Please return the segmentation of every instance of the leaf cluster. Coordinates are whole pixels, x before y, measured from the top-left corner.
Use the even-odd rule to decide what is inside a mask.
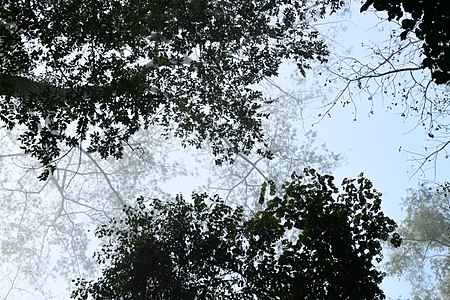
[[[283,185],[284,197],[270,196],[267,200],[262,192],[261,202],[266,207],[251,218],[244,217],[242,208],[232,208],[224,203],[218,196],[209,197],[205,194],[193,194],[192,202],[187,202],[180,195],[172,202],[153,201],[146,203],[143,198],[138,198],[136,206],[124,208],[125,217],[121,219],[112,219],[110,224],[99,227],[96,234],[107,241],[96,255],[97,261],[105,265],[102,276],[94,282],[79,278],[75,280],[76,289],[72,293],[73,299],[345,299],[384,299],[384,294],[378,286],[384,275],[373,266],[374,260],[381,261],[381,241],[390,239],[396,246],[400,241],[398,235],[391,235],[396,227],[395,222],[380,212],[381,195],[373,189],[370,181],[361,176],[355,180],[344,180],[340,194],[331,176],[321,175],[311,169],[306,169],[303,175],[292,174],[292,180]],[[269,182],[264,185],[266,189],[274,191],[273,183]]]
[[[387,11],[389,20],[401,20],[401,26],[404,31],[400,35],[402,40],[406,39],[407,34],[411,32],[422,42],[422,52],[425,57],[422,61],[422,67],[430,69],[433,79],[436,84],[444,84],[450,82],[450,34],[448,28],[450,28],[450,3],[445,0],[431,0],[427,1],[421,0],[366,0],[360,10],[365,11],[371,6],[380,11]]]
[[[183,144],[199,147],[208,139],[219,164],[232,158],[238,152],[247,153],[258,143],[265,143],[261,122],[267,115],[261,112],[260,107],[269,101],[259,91],[249,88],[261,81],[263,77],[276,75],[283,59],[294,59],[301,72],[310,67],[309,61],[325,62],[329,51],[310,24],[310,18],[321,18],[329,11],[334,11],[342,5],[342,0],[323,0],[311,1],[314,6],[286,0],[242,1],[222,0],[218,1],[196,0],[145,1],[121,0],[96,1],[88,0],[62,1],[45,1],[5,0],[0,9],[1,42],[9,45],[2,50],[2,61],[0,65],[0,94],[5,97],[0,106],[0,118],[10,128],[22,124],[26,129],[20,140],[25,151],[35,157],[48,169],[42,178],[47,176],[61,156],[61,144],[73,148],[85,140],[91,152],[98,152],[103,157],[122,157],[124,148],[132,135],[140,129],[160,125],[166,132],[180,138]],[[231,146],[223,143],[224,138],[230,142]]]

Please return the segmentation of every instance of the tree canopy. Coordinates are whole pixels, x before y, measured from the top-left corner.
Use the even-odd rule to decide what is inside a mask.
[[[434,82],[438,84],[448,83],[450,80],[450,35],[449,31],[450,25],[450,3],[445,0],[394,0],[366,0],[360,10],[365,11],[371,6],[380,11],[384,11],[388,13],[388,20],[394,20],[401,21],[401,26],[404,31],[400,35],[402,40],[406,39],[407,34],[412,33],[422,42],[422,52],[425,57],[421,63],[424,68],[430,69]]]
[[[125,207],[125,218],[112,218],[111,223],[99,227],[95,234],[106,242],[95,256],[98,262],[104,266],[102,276],[96,280],[76,279],[72,298],[79,299],[296,299],[385,299],[384,295],[378,286],[384,275],[374,267],[374,262],[382,259],[380,242],[388,240],[398,246],[401,240],[394,232],[397,224],[381,212],[381,194],[374,190],[370,181],[362,176],[352,180],[344,179],[341,193],[333,182],[333,177],[319,174],[310,168],[301,175],[293,174],[291,180],[282,185],[283,193],[282,197],[274,196],[275,186],[269,182],[262,186],[260,202],[265,208],[248,218],[244,216],[243,209],[229,207],[217,196],[210,197],[205,194],[193,194],[191,203],[179,196],[173,202],[163,202],[156,199],[147,202],[139,198],[134,206]]]
[[[311,61],[324,62],[329,51],[309,22],[335,11],[343,4],[343,0],[314,0],[303,3],[284,0],[244,1],[219,0],[159,1],[110,0],[106,1],[77,0],[71,1],[46,1],[4,0],[0,9],[0,96],[0,120],[10,129],[18,125],[25,129],[20,139],[23,149],[39,160],[46,168],[43,174],[43,179],[53,170],[58,159],[84,141],[90,152],[98,152],[103,157],[121,157],[129,139],[138,129],[162,125],[166,133],[179,137],[184,145],[199,147],[208,139],[219,164],[225,160],[232,160],[235,153],[248,153],[258,142],[261,154],[270,155],[263,150],[264,138],[260,121],[267,116],[259,111],[261,106],[269,100],[251,86],[258,83],[263,77],[276,75],[283,59],[293,59],[303,74]]]

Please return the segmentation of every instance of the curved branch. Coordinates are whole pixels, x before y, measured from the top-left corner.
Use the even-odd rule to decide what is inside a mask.
[[[113,186],[108,176],[101,166],[98,163],[89,153],[80,146],[79,148],[81,152],[87,156],[93,163],[98,169],[103,176],[107,183],[110,188],[116,196],[119,201],[123,207],[126,204],[123,199],[121,195],[119,193]]]

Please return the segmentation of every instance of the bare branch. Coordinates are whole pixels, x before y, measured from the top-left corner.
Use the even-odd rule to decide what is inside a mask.
[[[122,206],[126,204],[117,190],[115,189],[110,180],[109,177],[103,169],[93,157],[86,151],[80,146],[79,148],[82,153],[88,157],[100,172],[103,176],[108,185],[113,192],[116,196],[118,201],[119,201]]]

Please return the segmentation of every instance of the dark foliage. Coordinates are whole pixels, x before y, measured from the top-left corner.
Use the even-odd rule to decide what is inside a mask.
[[[245,299],[385,299],[384,295],[378,286],[384,275],[374,267],[373,262],[381,260],[381,240],[388,240],[396,227],[395,222],[380,212],[381,195],[373,189],[370,181],[361,176],[354,180],[344,180],[341,194],[333,184],[333,176],[323,176],[310,169],[301,176],[293,174],[292,180],[283,185],[284,196],[275,197],[275,186],[270,183],[263,186],[260,199],[266,208],[250,218],[245,218],[241,208],[232,209],[216,196],[210,198],[205,194],[193,194],[193,202],[186,202],[180,195],[174,202],[164,203],[156,199],[145,205],[144,198],[139,198],[135,207],[126,207],[124,219],[112,219],[111,223],[97,229],[97,236],[107,241],[96,255],[97,261],[105,266],[102,276],[94,282],[78,278],[75,282],[77,287],[71,296],[76,299]],[[400,242],[398,235],[393,233],[391,242],[398,246]],[[266,190],[269,185],[271,197],[266,199]]]
[[[40,161],[47,168],[42,177],[46,177],[67,149],[78,147],[83,141],[91,152],[97,152],[103,157],[121,157],[129,139],[136,131],[149,126],[162,126],[166,132],[180,138],[183,144],[200,147],[205,140],[209,140],[218,163],[232,159],[235,152],[249,153],[257,143],[263,147],[265,141],[260,122],[267,116],[260,111],[260,106],[270,101],[258,91],[249,88],[264,77],[277,75],[278,68],[283,59],[294,59],[302,73],[312,61],[324,62],[329,51],[309,22],[339,8],[343,0],[312,0],[302,5],[297,1],[279,0],[247,1],[170,0],[158,1],[108,0],[39,1],[17,0],[3,0],[0,9],[0,95],[4,96],[0,104],[0,120],[10,129],[19,125],[26,129],[20,139],[22,148]],[[262,155],[271,156],[264,150],[259,150]]]
[[[405,39],[408,33],[414,33],[417,38],[422,41],[422,50],[425,57],[422,62],[422,67],[430,69],[433,79],[436,84],[442,84],[450,82],[450,2],[447,0],[366,0],[360,10],[365,11],[371,6],[380,11],[387,11],[389,20],[395,19],[401,21],[401,25],[404,31],[400,35],[401,39]]]

